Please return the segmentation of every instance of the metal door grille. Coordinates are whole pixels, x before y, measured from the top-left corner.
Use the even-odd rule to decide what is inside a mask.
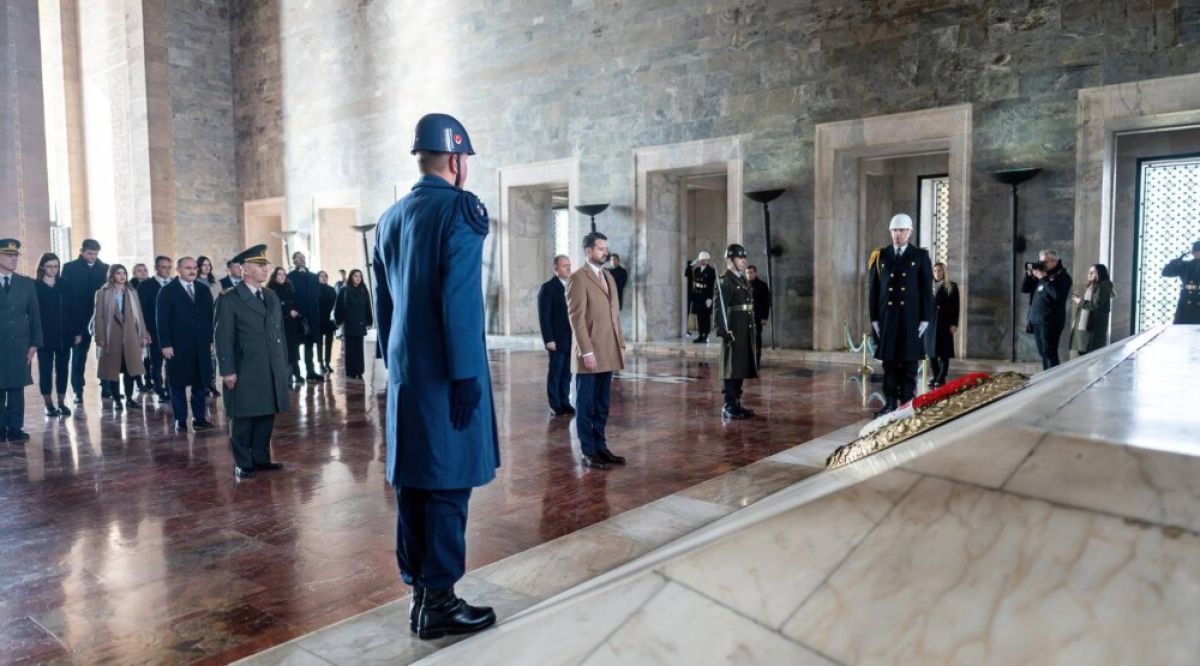
[[[1179,279],[1161,277],[1161,270],[1169,261],[1182,255],[1200,235],[1200,157],[1192,156],[1185,158],[1148,160],[1141,163],[1140,174],[1135,268],[1136,280],[1135,332],[1140,332],[1172,321],[1179,293]]]
[[[948,263],[949,213],[949,177],[933,179],[933,227],[934,235],[932,245],[935,252],[935,262]]]

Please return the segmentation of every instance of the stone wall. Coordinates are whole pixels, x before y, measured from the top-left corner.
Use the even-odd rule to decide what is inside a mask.
[[[968,314],[972,355],[1005,355],[1008,337],[1008,296],[1011,285],[1006,192],[986,175],[996,169],[1032,164],[1047,170],[1022,188],[1024,228],[1031,246],[1071,247],[1073,239],[1076,92],[1078,88],[1200,71],[1200,5],[1184,0],[1006,0],[894,2],[688,0],[623,3],[572,1],[415,3],[233,0],[238,187],[242,199],[286,195],[291,226],[312,228],[311,192],[358,187],[366,220],[379,215],[416,175],[408,147],[415,119],[429,110],[456,113],[469,127],[479,155],[472,163],[470,186],[496,211],[496,168],[503,166],[570,157],[580,158],[580,200],[611,202],[601,222],[611,238],[633,236],[633,149],[742,134],[745,190],[787,187],[789,192],[772,205],[773,232],[784,253],[775,262],[780,344],[796,348],[812,345],[813,124],[964,103],[973,104],[972,253],[976,258]],[[751,249],[762,244],[760,206],[744,207],[745,242]],[[1032,345],[1022,336],[1022,357],[1032,356]],[[631,280],[644,281],[634,265]]]

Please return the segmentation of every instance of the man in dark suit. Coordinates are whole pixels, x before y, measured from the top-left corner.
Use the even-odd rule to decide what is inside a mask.
[[[316,274],[308,270],[305,254],[296,251],[293,256],[294,269],[287,275],[294,286],[296,298],[296,307],[306,325],[301,340],[304,351],[306,366],[306,379],[311,382],[321,381],[324,376],[315,369],[313,353],[315,345],[319,345],[322,337],[322,328],[320,320],[320,284]]]
[[[290,367],[284,337],[281,301],[273,291],[264,288],[269,272],[267,245],[257,245],[239,254],[234,260],[243,266],[243,278],[237,287],[222,293],[218,298],[216,309],[215,337],[220,376],[224,385],[223,398],[226,413],[230,422],[231,442],[235,463],[235,479],[255,478],[256,471],[276,471],[283,468],[282,463],[272,461],[270,443],[276,413],[288,412]]]
[[[754,315],[756,332],[756,365],[761,368],[761,359],[763,344],[763,331],[769,320],[771,309],[771,298],[769,285],[759,276],[757,268],[753,265],[749,265],[746,271],[746,275],[753,292]]]
[[[137,290],[147,332],[152,339],[148,347],[149,362],[146,369],[149,385],[162,401],[168,400],[168,393],[163,380],[163,358],[157,331],[157,298],[161,289],[171,281],[170,275],[172,266],[171,258],[159,255],[155,260],[155,271],[154,275],[138,284]]]
[[[31,437],[23,430],[25,386],[32,385],[31,362],[42,342],[42,332],[36,285],[31,278],[14,273],[19,262],[21,243],[15,239],[0,239],[0,340],[5,341],[0,347],[0,440],[11,442],[23,442]]]
[[[628,271],[621,264],[621,257],[617,254],[612,254],[610,258],[611,267],[607,269],[612,276],[617,286],[619,308],[623,308],[625,287],[628,281]]]
[[[490,226],[487,211],[475,195],[463,190],[469,156],[475,154],[464,126],[446,114],[428,114],[417,123],[413,148],[422,175],[412,190],[383,214],[377,227],[374,260],[378,333],[387,372],[387,478],[397,492],[397,557],[402,580],[414,588],[409,627],[423,640],[478,631],[494,624],[496,617],[492,608],[473,606],[455,595],[454,586],[466,572],[465,534],[470,493],[493,479],[500,460],[489,364],[486,349],[482,284],[483,245]]]
[[[178,276],[159,291],[156,303],[158,342],[163,357],[166,361],[173,415],[176,431],[187,431],[187,388],[191,387],[191,405],[194,430],[198,432],[212,429],[214,425],[207,420],[206,399],[208,391],[208,379],[212,373],[210,351],[213,341],[213,309],[212,292],[208,286],[196,283],[198,268],[196,260],[191,257],[181,257],[176,264]]]
[[[1061,262],[1056,251],[1048,249],[1040,251],[1038,264],[1027,266],[1021,292],[1030,294],[1030,306],[1028,314],[1028,327],[1035,337],[1035,342],[1045,370],[1060,365],[1059,346],[1061,335],[1066,325],[1066,309],[1071,296],[1072,278]]]
[[[220,280],[220,284],[223,291],[231,289],[237,286],[242,280],[242,266],[232,260],[228,260],[226,265],[227,271],[227,275]]]
[[[913,227],[911,218],[903,213],[892,217],[889,227],[893,244],[872,253],[868,266],[870,286],[869,305],[872,326],[878,342],[875,357],[883,362],[884,373],[883,390],[886,404],[876,415],[894,411],[899,404],[910,401],[915,395],[918,363],[925,355],[923,338],[933,314],[932,283],[932,265],[927,251],[908,243]]]
[[[107,282],[108,265],[98,259],[98,254],[101,248],[100,244],[92,239],[85,239],[82,244],[79,257],[67,263],[62,270],[62,276],[69,286],[69,297],[73,321],[70,328],[80,333],[80,341],[73,346],[71,356],[71,382],[76,404],[82,403],[85,383],[84,375],[92,340],[89,326],[94,313],[95,292]]]
[[[547,379],[547,394],[551,412],[555,417],[576,413],[569,400],[571,376],[571,329],[565,295],[566,282],[571,273],[571,261],[565,254],[554,258],[554,276],[540,287],[538,298],[539,322],[544,345],[550,355]]]

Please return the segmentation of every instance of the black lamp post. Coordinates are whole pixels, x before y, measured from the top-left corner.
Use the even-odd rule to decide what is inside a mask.
[[[372,293],[374,292],[373,285],[373,273],[367,234],[376,227],[376,223],[353,225],[353,229],[361,234],[364,257],[364,272],[367,278],[368,289]]]
[[[1002,170],[990,173],[991,177],[998,182],[1011,187],[1010,198],[1010,220],[1012,240],[1013,264],[1012,268],[1013,282],[1010,299],[1011,361],[1017,361],[1017,341],[1016,308],[1018,288],[1017,279],[1021,254],[1025,251],[1025,238],[1019,234],[1019,200],[1018,189],[1019,185],[1033,178],[1042,172],[1041,168],[1026,167]]]
[[[575,210],[579,213],[590,217],[591,221],[591,232],[596,232],[595,216],[606,210],[609,205],[608,203],[604,203],[600,204],[595,204],[579,205],[575,206]]]
[[[754,201],[763,204],[763,219],[766,250],[768,283],[774,279],[772,258],[774,253],[771,241],[769,203],[783,194],[786,189],[772,189],[745,193],[747,197]],[[771,317],[771,348],[776,348],[775,328],[774,324],[776,317]],[[774,302],[777,285],[773,285],[770,294],[773,315],[775,312]]]

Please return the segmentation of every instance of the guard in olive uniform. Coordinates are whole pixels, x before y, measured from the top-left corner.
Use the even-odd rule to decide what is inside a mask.
[[[1190,261],[1181,256],[1169,262],[1162,272],[1162,277],[1179,277],[1181,281],[1181,289],[1173,324],[1200,324],[1200,240],[1193,243]]]
[[[466,179],[468,156],[475,154],[464,126],[446,114],[429,114],[418,121],[413,148],[422,176],[410,192],[386,211],[378,222],[373,267],[376,276],[379,343],[387,370],[386,474],[397,495],[397,558],[402,580],[414,588],[409,627],[422,639],[475,632],[492,625],[497,617],[491,608],[471,606],[455,595],[454,586],[465,573],[465,532],[470,491],[491,481],[499,464],[499,446],[485,336],[482,285],[483,244],[489,228],[488,214],[476,196],[461,189]]]
[[[0,239],[0,338],[3,342],[0,346],[0,441],[21,442],[29,439],[29,435],[23,431],[24,407],[24,387],[32,384],[31,362],[42,342],[42,329],[35,282],[29,278],[15,273],[20,255],[21,243],[15,239]]]
[[[746,252],[741,244],[731,244],[726,251],[727,270],[716,284],[716,334],[723,340],[721,369],[724,382],[723,391],[724,403],[722,411],[723,418],[739,420],[754,416],[755,412],[742,406],[743,379],[757,379],[757,349],[753,289],[746,277],[745,273],[748,263]]]
[[[716,282],[717,276],[715,269],[708,263],[710,256],[708,252],[702,250],[698,256],[696,262],[688,266],[685,275],[689,281],[689,312],[697,316],[698,336],[693,342],[698,343],[707,342],[711,328],[713,312],[714,287]]]
[[[908,243],[912,230],[912,220],[908,215],[898,214],[892,217],[889,227],[893,243],[872,253],[868,267],[870,283],[869,306],[872,326],[877,338],[876,358],[883,362],[884,372],[883,391],[886,405],[876,414],[881,415],[895,410],[898,404],[911,400],[915,394],[918,362],[926,355],[922,338],[933,315],[932,281],[932,265],[927,251]]]
[[[243,265],[243,279],[236,287],[224,291],[217,299],[214,334],[220,375],[224,384],[223,401],[230,424],[236,479],[253,478],[256,470],[282,470],[283,465],[271,460],[270,443],[276,413],[288,412],[290,396],[289,388],[290,368],[287,358],[280,299],[273,291],[265,288],[269,264],[266,245],[257,245],[240,254],[232,260]]]

